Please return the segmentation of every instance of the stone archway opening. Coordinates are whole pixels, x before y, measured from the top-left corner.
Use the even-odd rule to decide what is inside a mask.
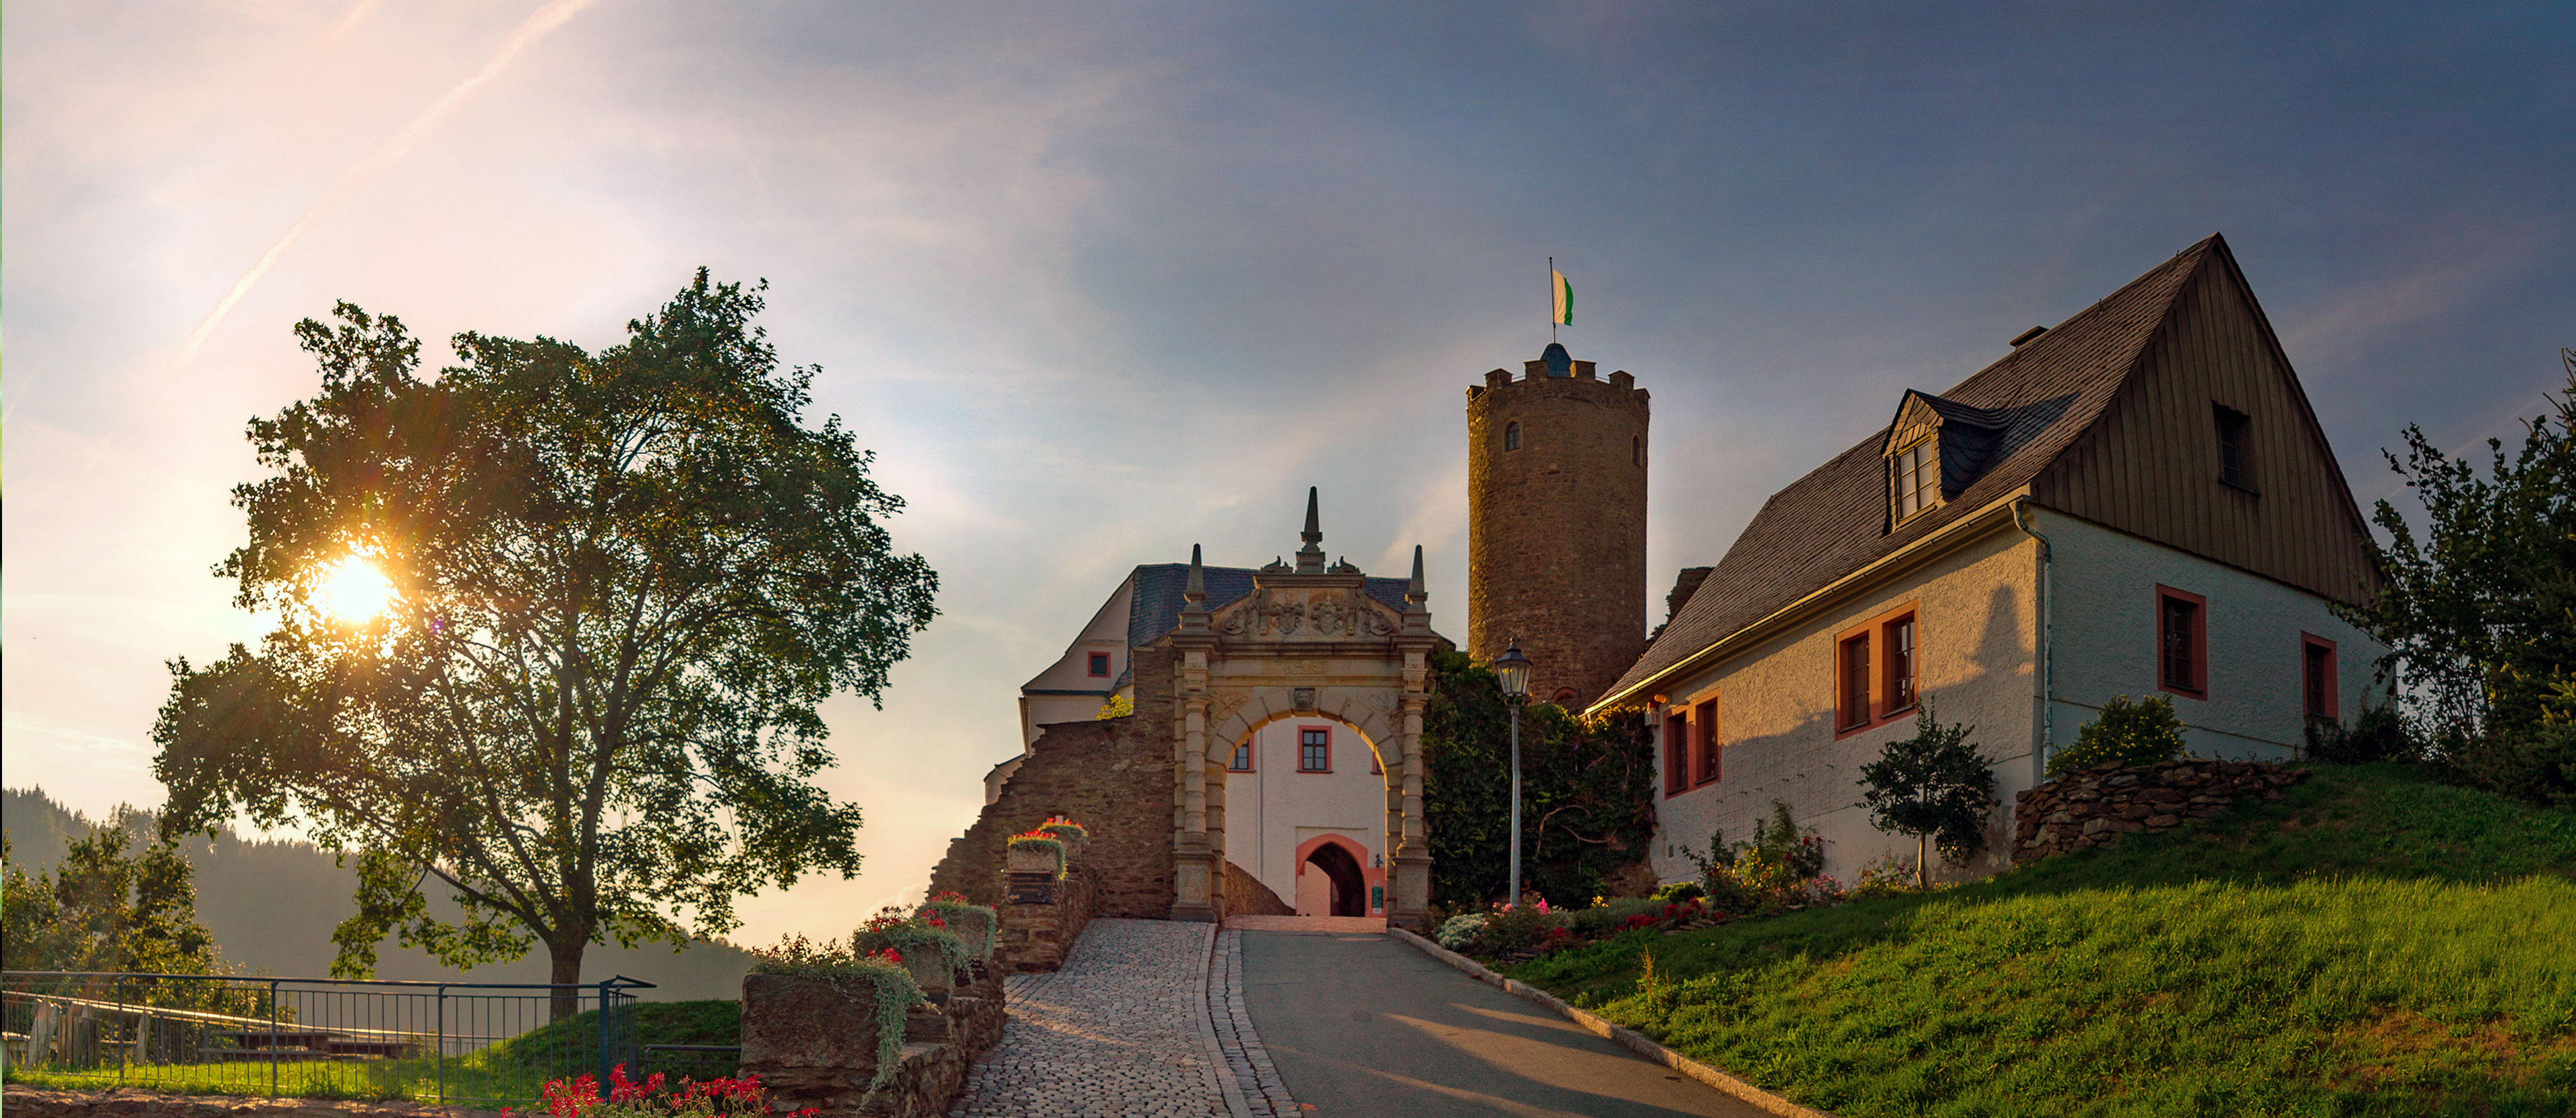
[[[1337,843],[1324,843],[1309,854],[1300,869],[1301,875],[1321,879],[1323,911],[1312,915],[1360,917],[1370,915],[1364,876],[1358,862],[1345,847]],[[1308,891],[1301,886],[1299,891],[1303,900]],[[1299,906],[1302,916],[1307,905],[1302,902]]]

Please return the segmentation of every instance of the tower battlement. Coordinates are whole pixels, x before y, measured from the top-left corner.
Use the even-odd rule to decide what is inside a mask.
[[[1594,362],[1577,360],[1553,342],[1538,360],[1526,362],[1521,378],[1498,368],[1467,390],[1469,440],[1469,654],[1488,662],[1515,638],[1535,663],[1530,686],[1532,697],[1579,706],[1599,697],[1643,651],[1645,628],[1645,514],[1650,397],[1625,370],[1599,379]]]

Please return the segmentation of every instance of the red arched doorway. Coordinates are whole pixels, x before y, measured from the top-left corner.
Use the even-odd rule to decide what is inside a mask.
[[[1362,869],[1351,853],[1339,843],[1321,843],[1310,853],[1301,869],[1319,873],[1330,883],[1329,915],[1360,917],[1369,915],[1369,899]]]

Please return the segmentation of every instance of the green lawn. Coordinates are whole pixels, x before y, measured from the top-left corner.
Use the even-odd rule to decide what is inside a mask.
[[[2427,782],[2405,766],[2323,767],[2281,803],[2247,802],[2200,830],[2130,838],[2115,848],[2056,858],[1973,885],[1671,936],[1639,931],[1507,972],[1804,1103],[1853,1118],[1908,1115],[2565,1115],[2576,1109],[2576,816]],[[1656,981],[1640,982],[1650,955]]]
[[[451,1056],[443,1063],[418,1059],[282,1063],[276,1066],[275,1094],[319,1098],[440,1100],[444,1074],[444,1097],[451,1101],[526,1103],[537,1099],[546,1080],[597,1073],[597,1011],[587,1011],[469,1055]],[[119,1085],[186,1094],[271,1095],[271,1068],[267,1063],[135,1064],[123,1069],[7,1069],[6,1081],[42,1087],[92,1089]],[[637,1003],[638,1044],[734,1045],[739,1037],[739,1002],[724,1000]],[[702,1080],[735,1073],[737,1065],[729,1059],[718,1062],[655,1061],[628,1073],[639,1080],[654,1070]]]

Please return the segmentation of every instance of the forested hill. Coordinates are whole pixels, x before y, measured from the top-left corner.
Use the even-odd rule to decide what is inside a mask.
[[[248,840],[227,831],[212,840],[190,839],[183,849],[196,869],[197,910],[227,959],[252,973],[297,977],[327,977],[336,949],[331,938],[334,927],[354,911],[354,873],[338,865],[333,855],[303,841]],[[583,980],[594,981],[621,974],[659,984],[645,995],[658,1000],[737,998],[749,956],[727,943],[700,943],[676,954],[666,945],[645,945],[633,950],[594,945],[584,958]],[[32,873],[51,870],[64,855],[69,842],[91,833],[94,822],[55,803],[39,789],[0,790],[0,824],[9,832],[12,864]],[[541,946],[517,962],[459,971],[441,966],[420,951],[404,949],[390,939],[380,947],[377,977],[388,979],[448,979],[477,982],[546,982],[548,971]],[[432,909],[453,915],[454,906],[430,889]]]

